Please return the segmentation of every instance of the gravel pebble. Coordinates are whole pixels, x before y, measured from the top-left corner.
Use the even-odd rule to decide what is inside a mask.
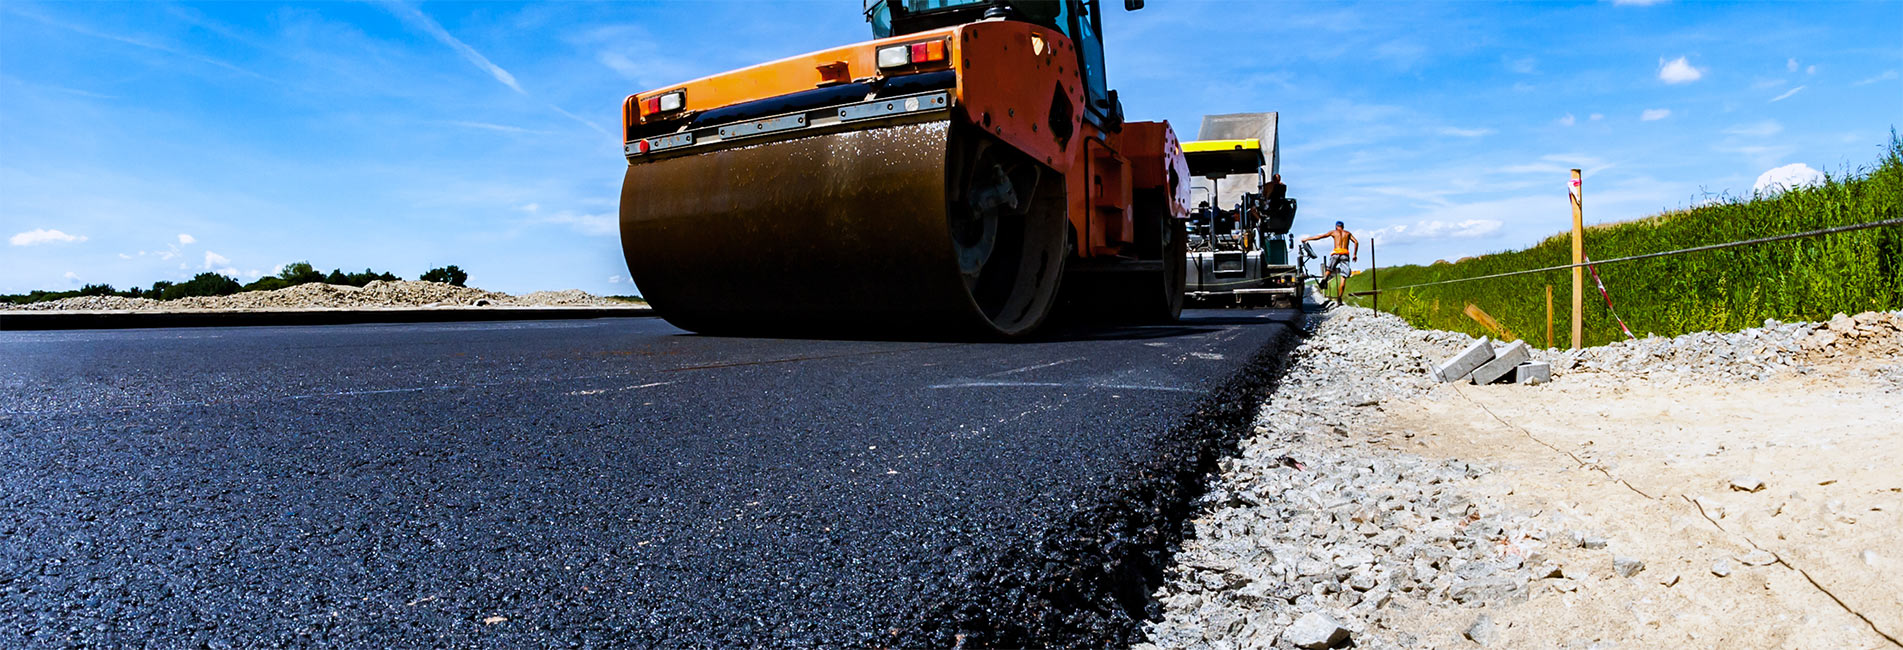
[[[165,301],[115,296],[84,296],[20,305],[0,304],[0,310],[13,309],[28,311],[168,311],[310,309],[326,308],[347,309],[411,307],[476,306],[631,306],[625,302],[597,296],[579,290],[539,291],[520,296],[442,283],[417,281],[373,281],[362,287],[316,283],[308,283],[277,290],[243,292],[225,296],[191,297]]]

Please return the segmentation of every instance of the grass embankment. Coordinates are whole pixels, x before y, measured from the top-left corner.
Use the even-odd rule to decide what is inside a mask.
[[[1833,314],[1903,308],[1903,227],[1880,228],[1598,266],[1617,311],[1636,334],[1673,336],[1694,331],[1733,331],[1761,325],[1765,319],[1792,321],[1829,319]],[[1600,260],[1786,234],[1859,223],[1903,218],[1903,142],[1893,133],[1886,155],[1873,168],[1769,197],[1733,200],[1635,221],[1587,228],[1583,236],[1587,256]],[[1383,292],[1379,305],[1420,327],[1493,335],[1463,312],[1468,303],[1478,306],[1518,337],[1538,346],[1546,345],[1545,287],[1552,286],[1554,299],[1554,346],[1566,346],[1569,337],[1570,271],[1559,271]],[[1382,286],[1397,287],[1571,263],[1570,233],[1560,233],[1526,249],[1425,266],[1399,266],[1378,270]],[[1585,284],[1583,345],[1601,345],[1624,337],[1587,274]],[[1351,279],[1350,291],[1370,289],[1369,273]]]

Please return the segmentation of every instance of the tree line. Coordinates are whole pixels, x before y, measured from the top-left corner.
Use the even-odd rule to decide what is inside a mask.
[[[28,293],[0,295],[0,302],[23,304],[83,296],[113,296],[167,300],[196,296],[219,296],[251,291],[269,291],[315,282],[362,287],[373,281],[400,281],[401,277],[388,272],[377,272],[367,268],[361,272],[346,273],[337,268],[325,274],[308,262],[302,261],[283,266],[276,275],[267,275],[249,283],[241,283],[236,279],[222,274],[203,272],[184,282],[156,281],[148,288],[134,287],[121,291],[108,284],[87,284],[76,290],[62,291],[35,290]],[[419,280],[465,286],[469,274],[455,265],[433,268],[419,276]]]

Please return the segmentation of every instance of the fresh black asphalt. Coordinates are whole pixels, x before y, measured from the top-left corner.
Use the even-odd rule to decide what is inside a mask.
[[[657,319],[0,333],[0,647],[123,646],[202,647],[841,647],[1044,644],[1102,646],[1127,642],[1189,491],[1261,398],[1297,318],[1288,311],[1193,311],[1177,326],[1071,329],[1028,344],[695,337]]]

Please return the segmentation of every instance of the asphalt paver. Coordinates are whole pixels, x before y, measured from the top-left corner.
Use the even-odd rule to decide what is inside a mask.
[[[1067,329],[1029,343],[746,339],[689,335],[657,319],[0,333],[0,639],[0,646],[344,647],[857,647],[991,644],[1117,645],[1144,613],[1143,580],[1161,572],[1157,558],[1188,497],[1174,487],[1208,471],[1214,411],[1251,413],[1299,315],[1288,311],[1192,311],[1173,326]]]

